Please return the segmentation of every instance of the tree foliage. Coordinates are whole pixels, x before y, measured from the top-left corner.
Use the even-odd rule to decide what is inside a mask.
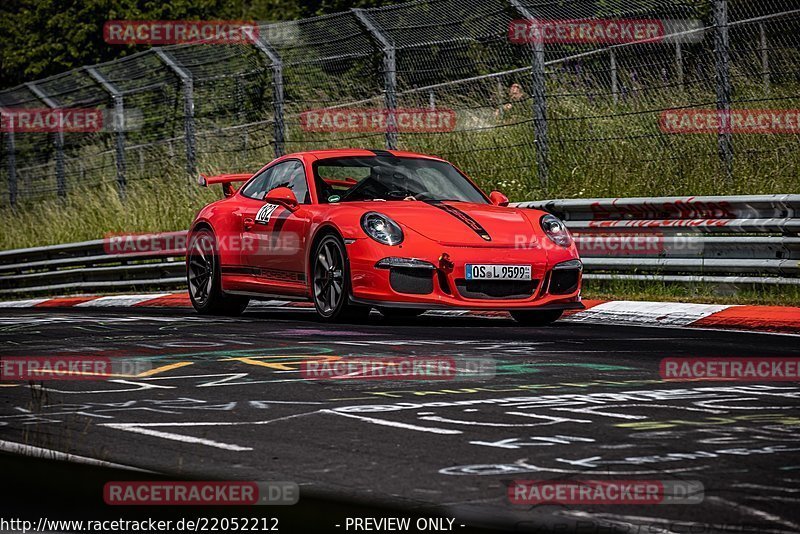
[[[127,46],[109,45],[103,41],[103,26],[107,20],[236,20],[273,21],[290,20],[313,15],[346,10],[352,7],[367,7],[387,2],[378,0],[115,0],[0,0],[0,87],[7,87],[55,74],[84,65],[112,60],[148,48],[144,46]]]

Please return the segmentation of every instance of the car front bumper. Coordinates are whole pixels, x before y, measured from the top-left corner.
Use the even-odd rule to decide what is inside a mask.
[[[580,296],[582,273],[574,247],[557,249],[517,248],[510,246],[446,246],[430,241],[404,244],[392,247],[379,244],[367,238],[352,240],[347,244],[352,290],[351,300],[355,303],[377,306],[404,308],[503,310],[536,309],[581,309]],[[531,265],[532,282],[482,281],[466,281],[466,264],[500,264]],[[393,257],[391,262],[381,261]]]

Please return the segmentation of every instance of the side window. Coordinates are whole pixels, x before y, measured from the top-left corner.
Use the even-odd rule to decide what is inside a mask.
[[[294,193],[299,203],[306,204],[310,202],[309,193],[304,168],[301,162],[292,160],[285,162],[273,167],[274,172],[270,178],[267,191],[271,190],[278,187],[289,187]]]
[[[265,170],[254,178],[248,183],[244,187],[241,194],[247,197],[258,200],[263,200],[265,195],[268,190],[269,181],[276,167],[272,167]]]

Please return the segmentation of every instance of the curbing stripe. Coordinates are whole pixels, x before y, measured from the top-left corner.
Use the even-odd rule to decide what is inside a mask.
[[[800,308],[796,307],[761,306],[751,306],[733,306],[719,312],[703,318],[694,323],[693,327],[735,329],[769,331],[776,332],[796,332],[800,330]]]
[[[147,301],[160,299],[171,294],[165,293],[163,294],[120,295],[99,297],[88,301],[77,304],[73,307],[127,307],[142,303]]]
[[[67,297],[50,299],[35,305],[34,308],[46,308],[55,307],[59,308],[64,307],[72,307],[78,304],[98,299],[96,296],[82,297]]]
[[[187,292],[170,294],[165,296],[157,297],[146,300],[133,304],[134,307],[155,307],[178,308],[186,308],[192,306]]]
[[[651,325],[688,326],[699,320],[721,311],[728,309],[730,305],[717,305],[659,302],[625,301],[609,301],[579,312],[565,319],[572,322],[599,322],[617,324],[629,324],[633,323]]]
[[[27,300],[4,301],[0,301],[0,308],[30,308],[41,304],[47,302],[52,299],[25,299]]]

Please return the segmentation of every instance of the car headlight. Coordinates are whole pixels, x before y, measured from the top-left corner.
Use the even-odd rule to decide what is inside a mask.
[[[387,245],[398,245],[403,241],[404,237],[402,230],[399,225],[387,216],[376,212],[368,212],[362,216],[361,221],[362,228],[368,236],[380,243]]]
[[[540,220],[540,224],[547,237],[554,243],[563,247],[569,247],[572,243],[572,237],[565,225],[561,220],[554,216],[549,214],[544,214]]]

